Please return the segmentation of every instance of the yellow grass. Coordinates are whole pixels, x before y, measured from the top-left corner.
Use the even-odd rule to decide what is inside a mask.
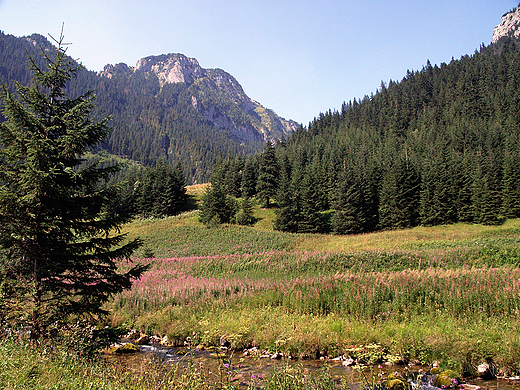
[[[301,241],[299,249],[320,251],[331,250],[346,251],[369,250],[386,249],[384,250],[403,249],[420,244],[426,244],[436,242],[450,242],[462,241],[494,236],[502,236],[512,229],[520,229],[520,219],[508,220],[505,224],[498,226],[488,226],[457,223],[459,224],[431,227],[418,227],[411,229],[378,232],[374,233],[355,235],[342,236],[330,235],[319,235],[311,236]],[[519,236],[519,232],[513,232],[514,235]]]

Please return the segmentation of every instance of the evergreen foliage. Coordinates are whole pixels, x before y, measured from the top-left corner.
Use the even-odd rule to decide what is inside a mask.
[[[98,183],[118,170],[115,166],[101,167],[98,162],[82,167],[82,156],[106,138],[109,131],[106,119],[99,122],[92,121],[90,115],[94,107],[94,96],[92,91],[70,97],[69,84],[82,68],[66,58],[62,35],[55,50],[41,50],[47,67],[41,68],[38,61],[30,56],[30,68],[33,73],[33,83],[28,88],[17,82],[18,95],[11,93],[6,85],[2,95],[5,121],[0,124],[0,273],[2,289],[0,311],[4,320],[28,324],[32,340],[42,337],[51,324],[75,316],[104,314],[102,306],[111,295],[131,287],[132,280],[139,277],[147,267],[140,265],[134,266],[124,273],[117,270],[117,262],[130,256],[140,245],[139,239],[124,244],[125,234],[115,233],[126,220],[124,216],[108,211],[107,207],[117,190],[114,186],[99,187]]]
[[[155,74],[135,71],[124,64],[118,64],[113,67],[109,78],[80,68],[69,86],[70,94],[77,95],[88,89],[96,91],[97,99],[92,111],[93,120],[99,120],[111,116],[111,131],[102,144],[96,146],[93,152],[102,150],[126,158],[151,168],[164,159],[171,164],[180,161],[187,184],[203,183],[208,181],[218,156],[230,153],[234,155],[248,155],[262,151],[263,142],[258,134],[245,142],[227,129],[218,127],[198,110],[193,99],[197,100],[199,108],[215,106],[215,117],[228,118],[236,124],[251,129],[261,127],[263,118],[270,121],[274,135],[284,131],[280,118],[268,109],[259,116],[255,111],[244,112],[234,100],[223,91],[208,77],[190,85],[183,83],[161,84]],[[26,86],[32,77],[25,66],[26,53],[33,56],[41,67],[43,62],[36,56],[39,44],[46,50],[53,50],[53,45],[42,36],[37,34],[20,38],[0,32],[0,80],[7,85],[11,93],[15,91],[15,80]],[[232,77],[222,70],[214,69],[215,77]],[[237,89],[240,85],[233,79]]]
[[[231,196],[227,195],[221,186],[217,184],[218,185],[212,185],[208,187],[202,197],[202,205],[200,206],[199,217],[199,221],[209,227],[217,226],[221,224],[232,223],[237,210],[236,201]]]
[[[433,66],[428,62],[420,71],[408,71],[402,81],[383,83],[376,93],[342,105],[341,111],[329,111],[321,114],[306,127],[300,127],[287,139],[273,146],[268,144],[257,158],[257,198],[268,204],[267,189],[279,188],[274,194],[277,204],[275,229],[292,232],[325,231],[317,214],[331,207],[335,210],[329,229],[339,234],[357,233],[386,229],[408,228],[419,225],[437,225],[465,222],[496,224],[507,218],[520,217],[520,171],[518,167],[520,126],[520,42],[511,38],[504,38],[497,43],[481,47],[474,55]],[[253,166],[254,158],[245,161],[245,167]]]
[[[273,198],[276,194],[278,183],[278,164],[273,143],[269,139],[265,145],[264,150],[259,159],[258,176],[256,188],[257,194],[260,201],[266,208],[270,208],[270,199]]]
[[[255,220],[253,210],[253,204],[250,198],[246,197],[240,201],[240,207],[238,211],[235,216],[235,222],[240,225],[245,225],[250,226],[254,224]]]
[[[155,217],[175,215],[182,211],[186,210],[188,201],[186,193],[186,186],[180,162],[173,167],[165,161],[161,161],[156,168],[147,168],[141,177],[141,181],[136,182],[137,185],[136,192],[137,213],[144,217],[154,216]]]

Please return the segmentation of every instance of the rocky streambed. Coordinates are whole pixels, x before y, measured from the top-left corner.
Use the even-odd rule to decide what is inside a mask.
[[[423,366],[414,362],[396,364],[388,361],[373,365],[363,364],[347,355],[343,355],[333,358],[322,356],[318,359],[294,359],[279,352],[273,353],[253,347],[243,351],[231,351],[225,346],[226,342],[222,338],[220,348],[199,346],[192,346],[188,339],[183,347],[169,345],[167,338],[155,338],[142,335],[129,335],[131,339],[123,339],[121,343],[107,351],[106,359],[120,365],[124,365],[127,370],[137,372],[141,368],[153,364],[160,365],[161,369],[171,369],[176,366],[185,367],[197,367],[206,371],[209,376],[225,375],[229,381],[245,386],[254,381],[258,387],[262,388],[262,382],[275,370],[288,370],[302,376],[318,376],[326,370],[327,374],[338,383],[348,383],[352,390],[369,388],[385,390],[444,390],[448,389],[461,390],[520,390],[520,377],[497,378],[488,364],[478,367],[480,378],[460,378],[451,370],[441,370],[435,366]]]

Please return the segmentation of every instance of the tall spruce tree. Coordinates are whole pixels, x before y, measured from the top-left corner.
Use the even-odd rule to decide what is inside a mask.
[[[276,217],[273,224],[274,229],[276,230],[294,233],[298,231],[298,227],[300,216],[300,203],[301,203],[299,191],[299,181],[301,178],[301,174],[300,169],[297,169],[293,176],[289,159],[285,154],[281,163],[281,172],[278,190],[276,196],[276,200],[278,208],[275,211]]]
[[[131,287],[132,280],[139,277],[147,268],[142,265],[135,265],[125,272],[119,272],[117,265],[118,260],[127,259],[140,245],[139,239],[124,244],[125,235],[117,233],[125,219],[112,212],[107,212],[106,208],[116,191],[114,187],[99,188],[98,182],[117,171],[117,167],[102,168],[97,164],[82,166],[82,155],[105,139],[109,131],[106,119],[96,123],[89,119],[95,96],[91,91],[74,98],[67,96],[67,86],[81,68],[66,56],[62,34],[53,53],[42,50],[48,68],[41,69],[34,58],[30,58],[30,67],[34,75],[32,85],[27,88],[17,83],[18,97],[12,94],[4,87],[2,96],[6,121],[0,125],[0,214],[1,286],[16,285],[19,289],[1,291],[3,296],[2,302],[11,302],[18,310],[16,319],[29,324],[31,339],[36,340],[46,333],[46,329],[56,321],[85,314],[96,315],[105,313],[102,306],[111,295]],[[4,318],[10,307],[2,306]],[[5,294],[13,292],[17,293],[6,298]]]
[[[247,197],[253,197],[256,195],[257,169],[256,161],[253,157],[246,160],[242,174],[241,189],[242,187],[242,196]]]
[[[270,208],[270,199],[276,195],[278,184],[278,166],[274,146],[270,139],[266,144],[263,152],[260,158],[258,178],[257,181],[257,195],[261,203],[263,203],[266,208]]]
[[[332,227],[335,234],[355,234],[363,232],[365,228],[367,220],[365,209],[364,194],[363,194],[360,181],[355,178],[353,172],[349,169],[345,169],[338,185],[337,194],[337,199],[334,206],[335,211],[332,222]]]
[[[222,223],[230,223],[235,215],[237,207],[236,202],[232,197],[228,196],[220,185],[216,184],[217,185],[212,185],[207,188],[202,197],[202,203],[199,214],[199,221],[205,225],[211,227],[220,225]]]
[[[324,217],[320,212],[320,203],[322,198],[321,195],[318,182],[313,172],[308,170],[304,175],[301,185],[301,205],[298,224],[298,232],[305,233],[323,233],[326,229]]]

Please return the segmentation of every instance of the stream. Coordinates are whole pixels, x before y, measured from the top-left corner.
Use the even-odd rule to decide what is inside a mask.
[[[262,382],[274,369],[280,370],[286,368],[307,376],[319,376],[321,371],[326,369],[331,377],[337,381],[347,382],[352,390],[358,390],[364,388],[367,383],[379,382],[389,374],[397,372],[406,377],[416,377],[420,371],[425,372],[430,367],[418,366],[406,366],[402,365],[366,367],[362,370],[357,367],[344,367],[341,360],[291,360],[263,358],[256,356],[244,356],[240,351],[234,355],[210,350],[205,350],[181,348],[168,348],[146,345],[138,347],[141,352],[118,355],[106,355],[105,360],[135,375],[143,374],[152,366],[167,370],[173,369],[178,365],[180,369],[186,369],[190,366],[204,372],[204,377],[210,380],[223,381],[223,374],[245,388],[252,381],[261,388]],[[465,383],[478,386],[483,390],[520,390],[520,380],[507,380],[503,379],[485,380],[466,380]]]

